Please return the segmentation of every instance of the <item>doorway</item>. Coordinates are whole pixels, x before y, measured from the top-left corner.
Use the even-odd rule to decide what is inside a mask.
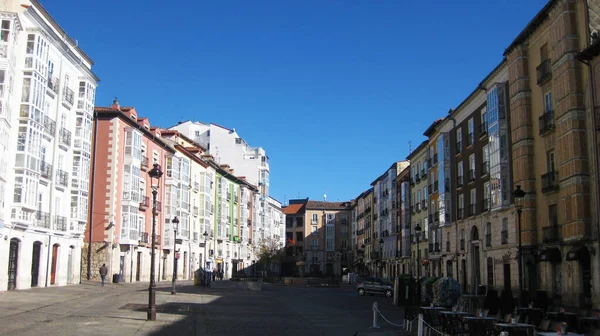
[[[17,238],[12,238],[10,241],[9,253],[8,274],[8,290],[16,289],[17,281],[18,259],[18,254],[20,242]]]
[[[68,284],[72,284],[73,282],[73,256],[74,246],[70,246],[68,254],[67,277],[67,282]]]
[[[120,255],[119,278],[119,282],[124,282],[125,263],[125,255],[121,254],[123,255]]]
[[[504,263],[503,266],[503,280],[504,278],[503,284],[503,288],[505,291],[509,291],[512,289],[511,278],[511,268],[509,263]]]
[[[142,252],[138,252],[137,255],[136,272],[136,281],[140,281],[141,273],[141,260]]]
[[[57,262],[59,246],[58,244],[54,244],[52,250],[51,270],[51,275],[50,284],[52,285],[56,284],[56,280]]]
[[[463,281],[462,282],[462,289],[463,293],[467,293],[467,278],[466,261],[465,259],[461,259],[460,266],[461,264],[461,276]]]
[[[35,242],[33,245],[32,257],[31,276],[31,287],[36,287],[38,286],[39,276],[39,271],[41,252],[41,247],[42,243],[40,242]]]

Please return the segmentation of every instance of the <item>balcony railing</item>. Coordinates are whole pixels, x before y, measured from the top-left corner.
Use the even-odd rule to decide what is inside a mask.
[[[463,175],[458,175],[457,178],[457,188],[458,188],[462,187],[463,183]]]
[[[471,205],[470,203],[469,210],[470,213],[468,214],[471,216],[475,216],[476,214],[476,205],[477,204],[473,203]]]
[[[149,167],[149,158],[147,157],[142,157],[141,162],[141,169],[146,172]]]
[[[67,146],[70,146],[71,144],[71,132],[68,130],[64,128],[61,128],[59,132],[59,140],[60,144]]]
[[[427,177],[427,171],[424,169],[422,169],[421,172],[421,179],[426,179]]]
[[[501,233],[501,244],[506,245],[504,244],[508,244],[508,231],[506,230],[502,230]]]
[[[488,126],[487,122],[484,122],[480,124],[480,127],[479,136],[482,137],[486,135],[487,135],[488,131]]]
[[[537,84],[540,85],[552,78],[551,63],[550,59],[545,59],[536,67],[537,79]]]
[[[482,212],[484,212],[490,210],[490,202],[491,202],[490,198],[487,198],[482,201]]]
[[[457,154],[458,154],[462,153],[462,149],[463,149],[462,145],[462,141],[458,141],[458,143],[457,141],[455,145],[456,153]]]
[[[468,136],[468,146],[470,146],[474,144],[474,137],[475,139],[474,133],[469,133]]]
[[[470,169],[468,172],[469,182],[471,182],[475,180],[475,171],[474,169]]]
[[[146,244],[151,242],[150,235],[150,234],[146,232],[142,232],[141,231],[139,240],[138,242],[142,244]]]
[[[459,208],[457,211],[457,219],[462,219],[463,217],[463,210],[464,210],[463,208]]]
[[[74,91],[67,87],[64,87],[63,92],[63,104],[68,105],[65,107],[70,108],[71,108],[74,102]]]
[[[553,171],[542,175],[541,177],[542,187],[542,192],[544,193],[548,193],[556,191],[559,189],[557,174],[557,173]]]
[[[40,211],[36,211],[35,216],[35,226],[38,227],[43,228],[50,229],[51,222],[51,218],[49,213]]]
[[[559,243],[561,239],[560,229],[558,225],[551,225],[542,228],[542,239],[544,244],[548,244]]]
[[[52,178],[52,165],[42,161],[40,164],[40,171],[41,177],[47,179],[51,180]]]
[[[58,185],[64,187],[68,187],[68,174],[66,171],[60,170],[56,170],[56,174],[57,174],[56,178],[57,180],[56,181]]]
[[[50,90],[55,94],[58,94],[59,90],[59,79],[55,77],[51,77],[53,78],[48,79],[47,85]]]
[[[55,230],[62,231],[67,231],[67,218],[63,216],[56,215],[54,218],[55,224]]]
[[[44,128],[44,132],[48,135],[53,137],[55,136],[56,126],[56,122],[47,116],[44,116],[43,124]]]
[[[150,206],[150,198],[146,196],[142,196],[141,199],[139,206],[139,210],[144,211]]]
[[[481,165],[481,175],[487,175],[489,173],[489,169],[490,165],[489,161],[483,161]]]
[[[554,115],[553,111],[545,111],[539,118],[539,135],[543,135],[555,129],[554,120]]]
[[[193,214],[194,216],[198,216],[199,214],[199,207],[195,206],[193,208]]]

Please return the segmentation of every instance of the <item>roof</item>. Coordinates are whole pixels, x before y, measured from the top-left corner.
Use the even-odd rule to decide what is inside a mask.
[[[78,47],[78,42],[73,39],[69,36],[66,33],[43,6],[42,6],[40,2],[36,0],[30,0],[31,2],[52,25],[62,36],[65,39],[70,42],[71,46],[75,49],[92,65],[94,65],[93,61],[82,49]]]
[[[306,209],[315,210],[349,210],[351,206],[351,202],[331,202],[317,201],[313,201],[309,200],[306,205]]]
[[[424,140],[417,148],[410,153],[409,154],[406,158],[408,160],[409,160],[422,150],[422,149],[428,145],[429,141],[430,140]]]
[[[436,128],[445,118],[442,118],[435,120],[426,130],[423,134],[424,135],[428,137],[429,137],[432,135]]]
[[[397,161],[399,162],[394,162],[386,171],[374,180],[371,184],[372,186],[381,179],[385,177],[390,169],[396,168],[397,170],[398,166],[398,164],[402,161]]]
[[[290,204],[290,205],[283,207],[282,208],[284,214],[289,215],[293,215],[297,214],[301,211],[304,211],[304,204]]]
[[[511,51],[518,45],[524,42],[530,35],[534,33],[537,28],[548,18],[550,11],[559,0],[550,0],[536,15],[525,27],[513,41],[505,50],[503,55],[506,56]]]
[[[208,167],[208,164],[203,160],[202,159],[191,152],[186,148],[178,144],[175,144],[175,148],[176,148],[181,152],[191,159],[205,168]]]
[[[175,148],[159,137],[158,137],[153,133],[149,130],[140,125],[137,121],[132,119],[128,116],[121,110],[107,107],[94,107],[94,120],[103,119],[108,119],[119,118],[146,135],[149,138],[156,143],[160,145],[171,153],[175,153]]]

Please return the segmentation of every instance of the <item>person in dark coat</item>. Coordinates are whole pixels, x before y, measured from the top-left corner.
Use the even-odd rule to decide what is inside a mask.
[[[108,272],[108,270],[105,264],[104,264],[100,267],[99,271],[101,278],[101,286],[104,286],[105,280],[105,278]]]

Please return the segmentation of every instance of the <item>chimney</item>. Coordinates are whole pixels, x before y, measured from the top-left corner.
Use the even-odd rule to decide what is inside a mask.
[[[119,102],[116,96],[114,100],[113,99],[113,103],[111,107],[112,108],[118,110],[120,110],[120,107]]]
[[[229,168],[228,171],[229,173],[233,175],[234,173],[234,169],[233,168]]]

